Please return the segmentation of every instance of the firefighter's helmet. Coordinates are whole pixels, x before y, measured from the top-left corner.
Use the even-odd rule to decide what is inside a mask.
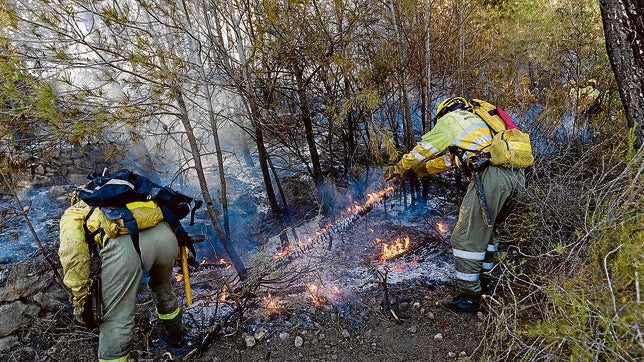
[[[444,100],[438,105],[437,110],[437,119],[448,113],[458,109],[466,109],[471,107],[469,103],[465,98],[461,97],[452,97]]]

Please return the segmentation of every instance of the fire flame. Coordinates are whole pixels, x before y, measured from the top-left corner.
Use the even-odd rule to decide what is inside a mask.
[[[320,289],[316,284],[309,283],[306,285],[309,292],[309,296],[311,299],[314,305],[318,306],[321,305],[326,304],[327,300],[328,299],[319,293]]]
[[[290,252],[291,252],[292,248],[290,246],[286,246],[280,251],[276,253],[273,257],[274,259],[278,259],[282,257]]]
[[[228,286],[224,284],[219,295],[219,298],[218,298],[220,302],[224,302],[227,301],[228,297],[230,296],[230,292]]]
[[[224,258],[220,258],[218,262],[218,264],[226,268],[230,268],[231,266],[231,264],[227,262]]]
[[[179,282],[183,281],[183,275],[181,274],[177,274],[175,275],[175,279],[178,283]]]
[[[441,235],[443,235],[448,231],[447,227],[444,223],[438,222],[437,224],[437,228]]]
[[[269,315],[274,315],[283,314],[285,310],[280,300],[279,300],[269,292],[264,298],[264,303],[265,307],[267,310]]]
[[[388,186],[379,191],[370,193],[367,194],[367,200],[362,206],[356,202],[351,206],[347,208],[346,212],[354,216],[364,211],[369,211],[369,207],[376,203],[388,194],[393,192],[394,190],[393,186]],[[298,248],[301,249],[313,243],[318,238],[323,237],[325,233],[332,231],[337,225],[341,228],[352,220],[348,220],[351,216],[347,217],[344,210],[343,210],[339,219],[334,222],[336,223],[328,223],[322,228],[315,233],[314,237],[308,237],[305,244],[300,240],[297,241]],[[280,259],[294,251],[295,249],[291,247],[286,247],[272,256],[275,260]]]
[[[380,239],[376,238],[376,243],[382,244],[383,249],[379,259],[384,261],[391,259],[403,253],[409,249],[410,243],[410,239],[408,235],[404,236],[405,237],[400,237],[388,244],[381,241]]]

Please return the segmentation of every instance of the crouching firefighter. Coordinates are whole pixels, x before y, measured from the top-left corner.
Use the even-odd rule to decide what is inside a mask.
[[[490,272],[498,261],[497,252],[498,244],[495,235],[495,227],[504,221],[514,202],[515,193],[525,185],[524,169],[506,165],[492,166],[489,151],[493,142],[494,129],[472,108],[475,100],[469,101],[459,96],[445,100],[438,105],[435,127],[424,135],[411,152],[405,154],[397,164],[388,168],[383,178],[387,181],[412,172],[421,177],[446,171],[455,166],[460,167],[470,182],[460,208],[459,216],[451,237],[451,241],[455,262],[455,276],[459,295],[440,301],[441,306],[453,312],[475,312],[479,310],[482,294],[491,295],[492,287]],[[529,149],[530,165],[532,155]]]
[[[72,204],[61,217],[59,255],[64,273],[64,284],[72,291],[74,322],[89,328],[99,328],[98,361],[127,361],[133,343],[137,295],[143,283],[148,283],[156,308],[162,338],[174,349],[184,346],[184,332],[182,322],[182,312],[171,284],[172,271],[177,258],[182,236],[176,233],[176,220],[171,221],[164,217],[163,206],[155,197],[140,198],[132,192],[140,187],[135,181],[139,176],[124,170],[121,175],[124,180],[114,177],[95,178],[92,182],[74,193]],[[100,201],[83,199],[83,193],[103,202],[107,206],[96,206]],[[150,189],[150,184],[146,184],[148,194],[156,195],[160,188]],[[123,190],[128,192],[119,194]]]

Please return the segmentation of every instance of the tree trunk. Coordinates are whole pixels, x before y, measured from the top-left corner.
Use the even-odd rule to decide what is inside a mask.
[[[255,91],[251,77],[242,39],[235,33],[235,42],[241,66],[243,84],[238,86],[240,93],[245,94],[248,107],[251,124],[253,128],[258,154],[258,158],[265,188],[273,216],[280,229],[280,235],[283,248],[288,245],[288,239],[284,240],[285,234],[281,233],[284,228],[280,209],[270,175],[269,164],[269,155],[265,146],[262,128],[260,111],[255,96]],[[228,1],[229,10],[235,27],[237,28],[241,25],[239,19],[236,15],[232,1]]]
[[[305,91],[302,71],[298,69],[294,73],[296,80],[297,91],[305,130],[305,134],[310,154],[313,172],[313,178],[318,189],[323,183],[323,176],[318,151],[315,142],[315,137],[310,109]]]
[[[180,118],[188,139],[195,166],[196,171],[202,195],[204,199],[206,207],[206,212],[219,238],[221,243],[229,257],[239,276],[243,281],[247,276],[247,271],[242,261],[237,254],[232,245],[228,236],[224,231],[218,219],[219,211],[215,209],[214,204],[209,192],[199,150],[194,131],[190,122],[186,106],[181,89],[176,86],[174,95],[181,113]]]
[[[218,131],[218,125],[212,100],[212,91],[208,82],[208,78],[205,71],[200,51],[201,47],[195,47],[193,38],[189,38],[190,46],[195,58],[195,63],[199,70],[200,76],[203,82],[202,88],[208,111],[208,116],[215,146],[215,150],[217,162],[220,185],[220,193],[219,197],[221,204],[223,214],[224,228],[226,234],[230,236],[230,220],[227,199],[227,185],[225,177],[223,157]],[[185,0],[181,0],[182,7],[186,18],[189,25],[192,31],[192,23],[189,12],[186,5]],[[210,23],[209,19],[206,15],[206,21]]]
[[[424,78],[426,83],[422,90],[423,95],[422,99],[423,103],[422,111],[423,115],[423,133],[428,132],[431,128],[431,95],[432,91],[431,84],[431,39],[430,35],[431,11],[431,5],[429,0],[425,0],[425,12],[426,10],[425,19],[425,76]]]
[[[624,107],[629,128],[635,127],[638,147],[644,142],[644,129],[642,123],[644,119],[644,17],[641,5],[641,0],[600,0],[600,6],[606,41],[606,46],[612,69],[618,84],[620,97]]]

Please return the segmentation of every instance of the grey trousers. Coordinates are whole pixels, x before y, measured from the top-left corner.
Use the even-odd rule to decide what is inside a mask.
[[[128,355],[133,342],[135,322],[135,314],[137,295],[142,285],[142,275],[141,260],[136,251],[129,235],[122,235],[109,241],[100,252],[102,263],[102,291],[104,316],[100,328],[98,355],[99,360],[117,360],[122,359]],[[150,275],[149,285],[156,305],[158,314],[171,314],[180,309],[171,282],[172,270],[178,254],[178,246],[175,234],[166,222],[161,222],[155,227],[139,231],[139,235],[141,254],[144,264]]]
[[[474,183],[470,182],[459,211],[459,217],[451,237],[451,243],[455,260],[456,279],[459,292],[463,294],[481,294],[481,288],[479,279],[480,273],[491,270],[498,261],[497,251],[498,243],[495,237],[495,229],[497,225],[503,222],[513,207],[517,190],[525,186],[525,177],[523,169],[512,169],[500,167],[488,166],[480,175],[493,227],[486,227],[481,211],[480,202]]]

